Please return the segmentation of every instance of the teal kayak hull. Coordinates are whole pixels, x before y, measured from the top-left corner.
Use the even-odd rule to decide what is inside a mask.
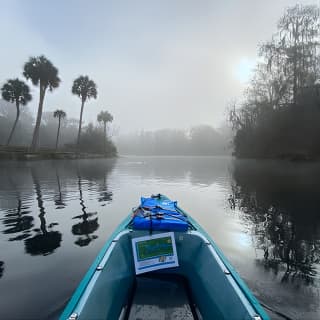
[[[178,310],[190,314],[190,319],[260,319],[267,320],[269,317],[243,281],[211,238],[193,218],[180,208],[178,208],[180,212],[187,216],[191,228],[185,232],[174,232],[178,258],[180,266],[162,270],[147,272],[148,279],[136,276],[133,259],[131,239],[147,235],[150,231],[132,230],[130,223],[133,215],[129,214],[110,237],[87,272],[61,315],[59,320],[76,319],[142,319],[141,314],[137,315],[139,309],[152,310],[155,319],[168,319],[173,312],[172,305],[170,311],[165,312],[165,294],[161,296],[160,307],[146,305],[150,299],[145,296],[145,302],[141,302],[141,292],[133,294],[139,286],[146,292],[151,290],[148,286],[152,278],[157,279],[155,297],[171,279],[178,277],[186,279],[188,291],[185,298],[190,302],[190,307],[186,308],[183,301],[183,308]],[[138,307],[133,307],[136,301],[140,301]],[[174,317],[178,319],[188,318],[186,316]],[[155,310],[162,311],[155,317]],[[174,289],[167,287],[168,294]],[[159,201],[168,198],[162,195]]]

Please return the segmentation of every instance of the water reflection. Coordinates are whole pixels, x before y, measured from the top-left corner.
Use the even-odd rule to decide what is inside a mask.
[[[115,161],[84,161],[62,161],[19,163],[15,164],[9,163],[0,173],[0,209],[3,213],[1,220],[4,226],[1,232],[6,235],[10,235],[7,241],[18,241],[24,240],[25,252],[32,255],[46,255],[54,253],[61,245],[62,237],[61,232],[56,230],[59,223],[55,221],[47,222],[45,204],[53,201],[55,208],[63,212],[62,216],[67,213],[62,209],[67,208],[69,202],[73,202],[77,197],[80,201],[81,215],[68,214],[71,220],[76,219],[81,221],[72,226],[71,230],[72,234],[78,236],[75,243],[81,247],[86,246],[98,237],[95,233],[99,227],[97,212],[88,212],[86,207],[84,194],[93,194],[102,207],[112,201],[113,193],[109,190],[107,178],[114,166]],[[31,209],[35,194],[36,198],[36,205],[38,209],[38,214]],[[35,219],[39,219],[39,227],[35,228]],[[75,193],[78,189],[78,195],[75,199]]]
[[[31,212],[28,205],[23,205],[20,192],[15,182],[10,175],[6,175],[3,180],[3,182],[8,188],[8,186],[13,190],[7,200],[7,204],[10,208],[6,212],[3,219],[3,223],[6,227],[3,231],[4,234],[10,235],[9,241],[19,241],[25,239],[30,236],[30,231],[33,226],[33,217],[29,215]]]
[[[0,279],[3,275],[4,269],[4,262],[2,261],[0,261]]]
[[[102,206],[104,206],[107,204],[105,203],[110,203],[112,200],[113,193],[112,192],[108,190],[107,179],[106,174],[104,174],[102,184],[99,191],[98,201],[103,203]]]
[[[82,186],[82,182],[79,171],[78,174],[78,181],[79,197],[82,215],[78,215],[73,217],[72,219],[78,219],[82,220],[82,221],[72,226],[72,233],[79,236],[75,243],[77,245],[81,247],[89,245],[91,241],[92,241],[98,238],[98,236],[93,234],[99,227],[98,221],[98,217],[92,219],[88,219],[91,217],[97,215],[97,212],[91,212],[87,213],[85,203],[83,197]]]
[[[56,178],[57,182],[58,190],[57,194],[54,197],[54,202],[56,206],[56,209],[62,209],[66,207],[65,197],[62,192],[61,189],[61,184],[59,175],[58,170],[56,167]]]
[[[162,181],[181,182],[189,181],[193,185],[197,185],[208,186],[214,183],[220,178],[224,179],[226,172],[228,172],[229,158],[227,157],[202,157],[192,156],[188,157],[180,156],[166,157],[131,157],[128,159],[125,158],[120,160],[122,162],[121,173],[130,176],[136,176],[145,179],[158,179]]]
[[[213,157],[157,157],[118,158],[115,166],[115,161],[102,159],[97,160],[20,162],[0,163],[0,273],[1,319],[39,319],[39,309],[42,318],[55,319],[49,311],[56,306],[63,306],[108,236],[128,209],[135,204],[140,194],[148,195],[152,192],[164,192],[176,199],[202,224],[218,243],[258,298],[264,303],[289,314],[292,318],[319,319],[319,261],[320,218],[319,213],[320,165],[292,165],[271,162],[235,161],[229,170],[232,159]],[[249,240],[244,244],[239,242],[239,235]],[[226,198],[233,210],[226,210]],[[252,242],[245,232],[252,233]],[[17,303],[25,307],[16,309]],[[230,178],[232,182],[232,191],[230,191]],[[252,259],[257,264],[249,264]]]
[[[280,274],[282,282],[301,280],[308,284],[313,283],[317,272],[317,267],[320,262],[319,217],[316,213],[318,206],[317,197],[311,198],[310,194],[315,195],[315,191],[319,190],[320,184],[314,173],[315,168],[320,172],[320,168],[315,167],[310,171],[304,167],[298,168],[302,171],[297,173],[297,167],[290,164],[283,163],[275,165],[271,162],[261,162],[235,161],[233,171],[232,193],[228,199],[231,209],[239,208],[242,213],[242,219],[246,221],[251,228],[257,255],[257,266],[261,266],[267,270],[272,270],[276,275]]]
[[[34,218],[28,215],[30,213],[28,206],[22,206],[22,200],[18,198],[17,201],[17,208],[8,210],[4,217],[3,222],[6,227],[3,231],[4,234],[13,234],[11,235],[17,234],[17,235],[10,237],[8,241],[18,241],[23,240],[27,238],[31,235],[30,230],[34,226],[33,222]]]
[[[40,212],[38,216],[40,220],[40,229],[33,229],[37,233],[34,236],[25,240],[25,248],[26,252],[32,255],[48,255],[53,253],[61,244],[62,236],[60,232],[51,230],[59,223],[52,223],[47,226],[45,215],[44,200],[43,202],[41,187],[36,171],[31,167],[31,174],[33,179],[35,191],[38,207]]]

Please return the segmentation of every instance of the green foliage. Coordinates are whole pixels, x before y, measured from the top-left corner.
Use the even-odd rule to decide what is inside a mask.
[[[97,119],[98,122],[103,122],[104,128],[104,133],[103,133],[105,141],[104,142],[104,149],[107,154],[107,122],[112,122],[113,120],[113,116],[107,111],[102,111],[98,114]]]
[[[61,80],[58,76],[58,70],[44,55],[36,57],[31,57],[28,62],[25,62],[23,75],[28,79],[30,79],[35,86],[40,84],[40,88],[46,90],[47,88],[51,91],[59,86]]]
[[[31,94],[29,92],[29,87],[24,82],[19,80],[20,79],[12,79],[14,80],[9,80],[5,83],[1,89],[3,99],[16,105],[16,118],[8,138],[6,145],[8,146],[10,143],[16,128],[19,119],[20,113],[20,105],[26,105],[32,98]]]
[[[66,113],[62,110],[56,109],[58,110],[55,110],[53,114],[54,118],[59,118],[59,120],[66,117]]]
[[[32,98],[28,85],[24,82],[16,78],[17,79],[12,79],[7,81],[3,86],[1,89],[2,94],[2,98],[7,101],[13,103],[20,105],[26,105]]]
[[[94,81],[88,78],[90,77],[87,76],[79,76],[78,78],[74,80],[72,88],[72,93],[80,97],[83,102],[84,102],[88,99],[92,98],[96,99],[97,97],[97,87]]]
[[[12,138],[9,145],[21,146],[29,144],[32,137],[33,125],[34,120],[30,111],[29,108],[20,108],[19,116],[19,120],[16,125]],[[14,123],[17,116],[16,107],[13,103],[10,103],[0,99],[0,144],[4,145],[8,142],[8,138],[13,127],[13,123]]]
[[[39,99],[39,103],[36,122],[33,136],[31,146],[31,150],[36,150],[39,146],[39,136],[41,120],[42,116],[43,106],[45,95],[46,90],[48,89],[51,91],[59,86],[61,80],[58,76],[58,70],[44,55],[37,57],[31,57],[28,62],[25,63],[23,75],[28,79],[30,79],[34,85],[40,85]]]
[[[57,150],[59,141],[60,129],[61,123],[61,119],[66,117],[66,113],[62,110],[56,109],[58,110],[54,111],[53,116],[56,118],[58,118],[58,124],[57,133],[55,149]]]
[[[79,147],[80,151],[84,152],[93,153],[98,153],[102,154],[104,153],[110,156],[114,156],[118,153],[117,152],[116,148],[111,140],[107,139],[105,138],[102,130],[98,128],[94,127],[92,123],[90,123],[85,129],[82,135]]]
[[[87,76],[79,76],[78,78],[74,80],[72,88],[72,93],[80,97],[82,104],[81,102],[81,107],[79,125],[77,141],[77,147],[79,150],[80,146],[80,140],[82,124],[83,111],[86,100],[92,98],[96,99],[97,97],[97,88],[95,82],[92,80]]]
[[[113,116],[107,111],[102,111],[98,114],[97,119],[98,120],[96,121],[105,123],[109,122],[112,122],[113,120]]]

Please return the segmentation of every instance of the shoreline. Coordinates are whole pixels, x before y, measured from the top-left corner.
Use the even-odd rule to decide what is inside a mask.
[[[298,162],[319,162],[320,160],[320,156],[312,156],[304,154],[289,154],[285,155],[265,156],[238,156],[233,154],[232,156],[236,159],[242,160],[244,159],[263,160],[277,160],[281,161]]]
[[[36,152],[8,151],[0,151],[0,160],[28,161],[39,160],[65,160],[88,159],[111,158],[117,157],[117,155],[96,154],[90,153],[86,153],[82,152],[80,153],[70,152],[40,151]]]

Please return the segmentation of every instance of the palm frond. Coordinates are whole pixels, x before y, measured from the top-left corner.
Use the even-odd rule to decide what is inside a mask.
[[[28,85],[24,82],[17,78],[15,79],[11,79],[6,82],[1,89],[2,94],[2,98],[7,101],[12,103],[16,103],[20,105],[26,105],[32,98]]]

